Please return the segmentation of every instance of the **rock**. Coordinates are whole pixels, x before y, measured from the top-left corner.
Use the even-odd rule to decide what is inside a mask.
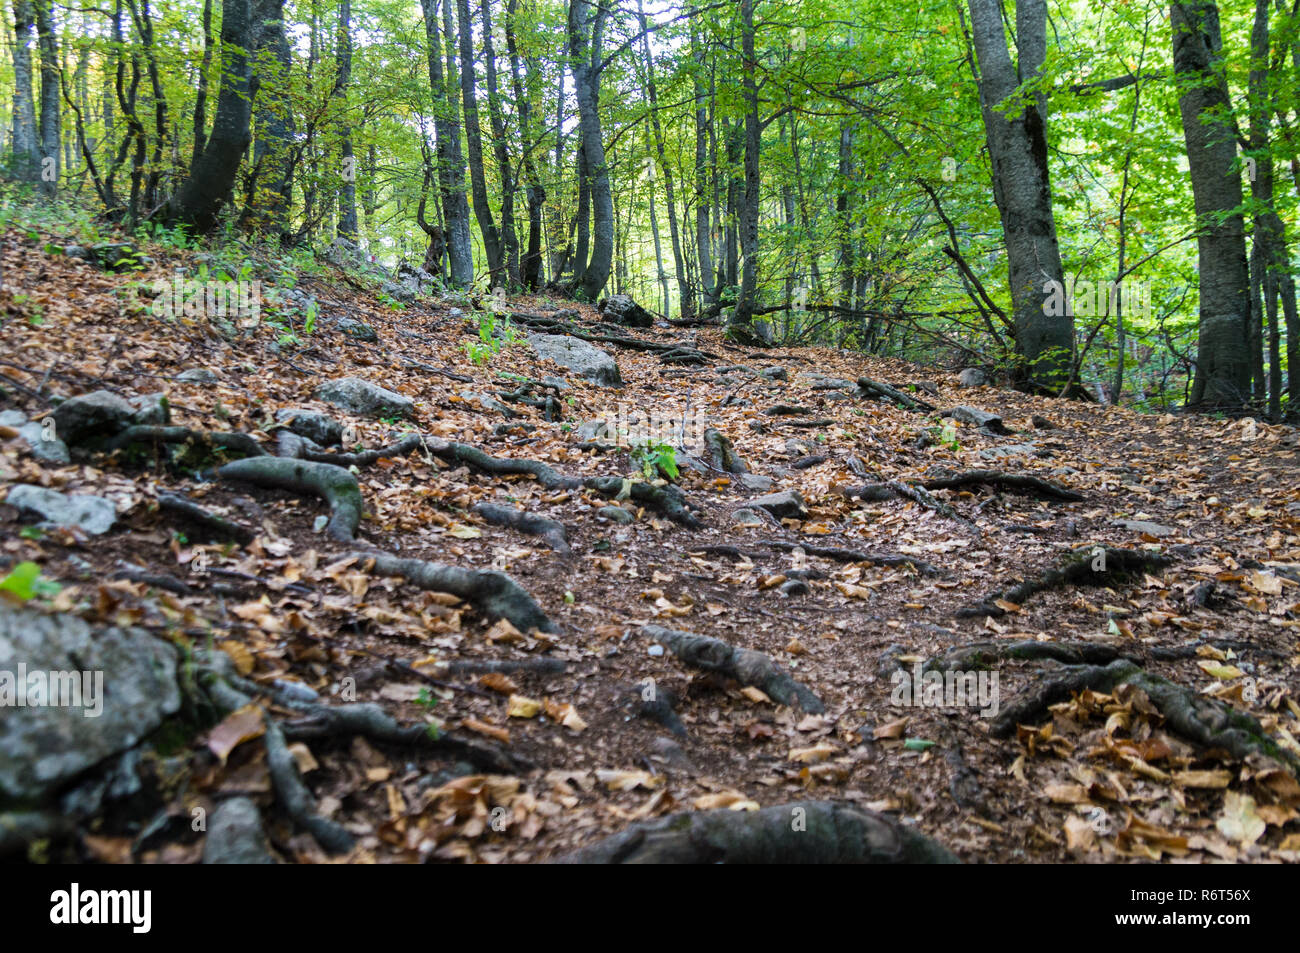
[[[384,281],[381,287],[381,293],[403,304],[413,304],[417,299],[417,293],[408,284],[391,281]]]
[[[42,462],[57,465],[65,465],[70,463],[71,459],[68,447],[63,441],[56,438],[46,439],[47,430],[41,423],[31,422],[20,427],[19,432],[28,445],[33,457]]]
[[[73,397],[60,404],[52,413],[56,428],[56,437],[70,446],[78,446],[105,441],[132,423],[138,409],[125,399],[105,390],[97,391]]]
[[[628,524],[634,521],[634,515],[626,509],[618,506],[602,506],[596,512],[597,516],[617,523]]]
[[[377,342],[380,338],[374,328],[356,319],[346,316],[339,316],[333,320],[334,327],[340,332],[360,341],[371,343]]]
[[[268,850],[262,827],[260,812],[252,800],[246,797],[235,797],[222,802],[213,812],[209,821],[207,835],[203,853],[203,864],[271,864],[275,862]]]
[[[373,262],[355,241],[342,237],[336,237],[324,254],[326,261],[341,268],[369,273],[382,278],[386,278],[384,270]]]
[[[679,743],[669,738],[657,736],[650,743],[649,747],[650,753],[648,758],[663,765],[668,769],[684,773],[694,773],[697,769],[689,757]]]
[[[626,294],[615,294],[598,302],[597,311],[609,322],[629,327],[646,328],[652,327],[654,322],[653,315]]]
[[[135,412],[131,420],[133,424],[165,426],[171,423],[170,410],[167,397],[165,393],[160,392],[155,394],[141,395],[128,399]]]
[[[1000,416],[977,408],[962,405],[941,413],[941,417],[949,417],[975,426],[989,433],[1000,435],[1007,435],[1013,433],[1005,425]]]
[[[404,287],[413,300],[418,296],[432,293],[438,286],[438,279],[433,274],[421,267],[411,265],[406,262],[400,262],[394,273],[394,281]]]
[[[0,722],[0,799],[42,799],[83,771],[135,745],[181,707],[176,678],[177,654],[171,645],[138,628],[92,627],[77,616],[48,614],[0,605],[0,692],[6,707]],[[50,681],[48,697],[80,687],[82,696],[61,697],[79,704],[31,704],[34,677],[57,672],[63,677]],[[26,689],[19,705],[17,673],[25,672]]]
[[[773,381],[788,381],[789,379],[787,368],[776,366],[766,368],[760,372],[760,376]]]
[[[342,441],[343,427],[341,423],[325,414],[305,408],[282,408],[276,411],[275,418],[277,422],[286,423],[291,432],[309,439],[323,447],[337,445]]]
[[[177,381],[181,381],[210,384],[217,383],[218,379],[217,375],[210,369],[204,367],[188,368],[176,376]]]
[[[765,522],[760,514],[755,510],[748,508],[740,508],[732,512],[731,517],[733,523],[742,526],[763,526]]]
[[[1135,519],[1131,520],[1113,520],[1113,525],[1120,526],[1132,532],[1146,534],[1157,537],[1162,537],[1174,535],[1179,531],[1175,528],[1147,520]]]
[[[1031,423],[1034,428],[1042,430],[1053,429],[1057,429],[1057,425],[1046,418],[1039,415],[1032,415],[1031,419]]]
[[[603,441],[613,441],[617,440],[617,434],[612,432],[608,421],[604,419],[597,419],[581,423],[574,432],[580,441],[587,443]]]
[[[141,253],[131,243],[102,243],[89,247],[73,245],[65,246],[63,251],[66,256],[82,259],[104,271],[121,272],[142,268],[153,263],[152,258]]]
[[[327,382],[319,387],[316,393],[317,397],[355,414],[382,417],[409,417],[414,411],[414,402],[409,398],[360,378],[348,377]]]
[[[517,412],[506,404],[487,394],[466,389],[459,392],[458,396],[464,401],[477,404],[486,409],[501,413],[509,419],[518,416]]]
[[[774,481],[771,477],[759,474],[751,473],[745,473],[740,475],[740,482],[747,489],[756,492],[766,492],[772,488]]]
[[[9,427],[15,429],[19,429],[27,423],[28,419],[25,413],[19,410],[7,410],[0,413],[0,426]]]
[[[116,520],[116,506],[109,500],[91,495],[67,494],[28,484],[20,484],[11,487],[5,502],[21,511],[34,514],[50,525],[75,527],[91,535],[102,535],[112,528]]]
[[[800,579],[789,579],[780,585],[779,592],[784,596],[789,597],[804,596],[811,593],[811,588],[807,581]]]
[[[1044,456],[1050,454],[1032,443],[1015,443],[987,448],[978,452],[981,458],[993,460],[1019,456]]]
[[[819,379],[811,385],[811,389],[815,391],[852,391],[857,389],[857,382],[838,378],[825,378],[819,376]]]
[[[747,506],[764,509],[779,519],[784,518],[801,518],[807,515],[807,510],[803,499],[797,490],[790,489],[755,498],[748,501]]]
[[[972,367],[963,369],[958,376],[958,383],[960,387],[967,388],[979,387],[987,384],[988,380],[987,376],[982,369]]]
[[[704,458],[715,468],[724,472],[738,475],[748,473],[748,468],[743,459],[736,453],[730,440],[719,431],[714,428],[706,428],[703,435],[704,451]]]
[[[623,387],[623,382],[616,361],[609,353],[584,340],[566,335],[530,334],[527,341],[539,357],[551,360],[599,386],[612,387]]]

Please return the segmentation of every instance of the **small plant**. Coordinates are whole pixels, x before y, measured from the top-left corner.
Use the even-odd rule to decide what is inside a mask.
[[[0,593],[19,602],[26,602],[37,596],[49,597],[57,594],[62,588],[59,584],[41,577],[41,569],[35,562],[23,561],[14,566],[10,573],[0,580]]]
[[[415,704],[419,705],[431,714],[433,709],[437,706],[439,700],[426,688],[423,688],[414,700]],[[437,722],[430,722],[426,729],[431,739],[436,741],[440,736],[440,730]]]
[[[647,480],[652,480],[661,476],[670,481],[676,480],[680,473],[676,460],[674,447],[665,443],[647,443],[633,447],[630,454],[632,461],[642,472]]]

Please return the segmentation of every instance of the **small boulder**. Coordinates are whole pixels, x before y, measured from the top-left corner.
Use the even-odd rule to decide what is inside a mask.
[[[323,447],[336,445],[341,442],[343,435],[343,427],[341,423],[325,414],[305,408],[280,408],[275,415],[276,421],[286,424],[291,432],[311,440]]]
[[[222,802],[213,812],[208,824],[207,836],[203,853],[203,864],[271,864],[275,862],[268,850],[262,827],[260,812],[252,800],[246,797],[235,797]]]
[[[53,411],[57,438],[72,446],[78,446],[106,440],[134,422],[138,409],[125,399],[106,390],[100,390],[67,399]]]
[[[606,321],[624,326],[640,328],[653,327],[654,319],[652,314],[633,300],[631,296],[624,294],[617,294],[601,300],[596,307],[598,311]]]
[[[19,484],[11,488],[5,502],[25,513],[33,514],[49,525],[73,527],[91,535],[101,535],[111,530],[116,520],[116,508],[112,501],[96,496],[76,494],[65,494],[49,489],[28,484]]]
[[[551,360],[597,385],[607,387],[622,387],[623,383],[617,363],[609,353],[582,339],[566,335],[530,334],[527,341],[540,358]]]
[[[786,368],[779,366],[774,366],[763,369],[759,375],[771,381],[781,381],[785,382],[789,380],[788,372]]]
[[[360,378],[348,377],[327,382],[318,388],[315,396],[352,413],[380,417],[406,417],[414,413],[414,404],[411,399]]]
[[[740,526],[762,526],[765,522],[762,517],[756,510],[748,508],[740,508],[732,512],[731,517],[733,523]]]
[[[211,384],[218,383],[218,376],[211,370],[205,367],[197,367],[184,370],[176,376],[176,380],[185,382]]]
[[[379,340],[379,336],[373,327],[349,316],[341,316],[334,319],[333,323],[335,328],[342,333],[357,340],[373,344]]]
[[[49,433],[48,429],[38,422],[31,422],[19,427],[20,435],[27,443],[33,457],[41,462],[57,465],[65,465],[71,462],[70,452],[66,444],[56,437],[47,437]]]
[[[161,392],[129,398],[129,402],[135,410],[132,420],[132,424],[164,426],[170,424],[171,419],[169,404],[166,394]]]
[[[964,368],[958,376],[958,383],[960,387],[967,388],[971,388],[983,386],[988,382],[987,376],[981,368]]]
[[[784,518],[801,518],[807,515],[807,509],[803,499],[797,490],[789,489],[748,500],[747,506],[764,509],[779,519]]]
[[[634,521],[634,515],[625,508],[616,506],[602,506],[596,512],[597,516],[611,521],[616,523],[627,524]]]

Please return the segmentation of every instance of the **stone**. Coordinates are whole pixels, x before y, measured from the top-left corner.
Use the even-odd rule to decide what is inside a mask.
[[[176,376],[177,381],[212,384],[218,382],[218,376],[211,370],[204,367],[188,368]]]
[[[653,315],[643,307],[636,303],[631,296],[624,294],[616,294],[598,301],[597,310],[606,321],[624,326],[640,328],[648,328],[653,326],[654,320]]]
[[[1031,415],[1031,424],[1036,429],[1044,430],[1057,429],[1057,425],[1048,419],[1039,415]]]
[[[214,810],[208,822],[203,854],[203,864],[271,864],[275,862],[268,849],[263,831],[260,812],[252,800],[246,797],[235,797],[224,801]]]
[[[57,438],[46,439],[46,428],[37,422],[31,422],[19,427],[20,435],[27,443],[34,458],[42,462],[57,465],[65,465],[71,462],[70,452],[66,444]]]
[[[759,375],[769,380],[776,381],[788,381],[789,377],[787,369],[779,366],[774,366],[763,369]]]
[[[106,440],[134,422],[137,408],[125,399],[106,390],[100,390],[73,397],[60,404],[52,413],[56,428],[56,436],[70,446],[78,446],[92,442]]]
[[[1012,433],[1005,425],[1001,417],[995,414],[974,407],[962,405],[941,413],[941,417],[950,417],[964,423],[970,424],[992,434],[1005,435]]]
[[[765,475],[750,473],[743,473],[739,478],[742,485],[750,491],[764,493],[770,490],[774,484],[773,478]]]
[[[752,499],[747,502],[747,506],[763,509],[779,519],[784,518],[801,518],[807,515],[807,510],[803,499],[797,490],[790,489]]]
[[[134,424],[157,426],[164,426],[170,424],[171,418],[168,400],[165,393],[157,393],[132,397],[128,401],[135,410],[132,420]]]
[[[356,414],[380,417],[405,417],[414,413],[414,404],[411,399],[360,378],[348,377],[327,382],[318,388],[316,397]]]
[[[118,272],[140,269],[153,263],[153,259],[141,253],[131,243],[102,243],[88,247],[73,245],[65,246],[63,250],[65,255],[84,260],[103,271]]]
[[[5,426],[15,429],[19,429],[28,422],[28,418],[26,414],[19,410],[7,410],[0,413],[0,426]]]
[[[340,422],[323,413],[305,408],[280,408],[275,415],[276,421],[287,425],[291,432],[311,440],[323,447],[338,445],[343,439],[343,427]]]
[[[790,597],[804,596],[811,594],[811,588],[808,582],[802,579],[789,579],[780,585],[779,591],[783,596]]]
[[[612,430],[608,420],[599,418],[594,420],[586,421],[579,425],[574,432],[580,441],[586,443],[610,440],[615,440],[617,436]]]
[[[609,387],[622,387],[623,383],[617,363],[609,353],[584,340],[566,335],[530,334],[527,341],[539,357],[550,360],[588,380],[600,386]]]
[[[996,446],[980,450],[979,454],[982,458],[992,460],[1003,459],[1018,456],[1039,456],[1050,455],[1032,443],[1016,443]]]
[[[34,673],[69,673],[68,677],[49,682],[51,692],[82,688],[81,698],[66,698],[78,704],[49,705],[19,704],[16,697],[7,700],[0,726],[0,799],[44,799],[81,772],[135,746],[181,706],[176,676],[177,656],[174,647],[139,628],[93,627],[75,615],[46,613],[0,604],[0,691],[5,691],[5,676],[26,672],[29,693]],[[70,673],[90,673],[73,680]]]
[[[634,521],[634,515],[625,508],[616,506],[602,506],[596,512],[597,516],[617,523],[626,524],[630,523]]]
[[[357,340],[373,344],[379,340],[379,336],[373,327],[351,317],[345,316],[338,316],[333,322],[335,328],[342,333]]]
[[[984,386],[988,381],[987,376],[983,370],[971,367],[963,369],[958,376],[958,383],[960,387],[969,388]]]
[[[756,510],[748,508],[740,508],[732,512],[731,517],[733,523],[742,526],[760,526],[765,525],[765,522],[760,514]]]
[[[1179,531],[1175,528],[1147,520],[1137,519],[1125,520],[1113,520],[1113,524],[1135,533],[1146,534],[1157,537],[1162,537],[1174,535]]]
[[[44,523],[56,526],[74,527],[92,535],[101,535],[111,530],[116,520],[116,508],[112,501],[91,495],[68,494],[28,484],[21,484],[11,487],[5,502],[23,512],[37,515]]]

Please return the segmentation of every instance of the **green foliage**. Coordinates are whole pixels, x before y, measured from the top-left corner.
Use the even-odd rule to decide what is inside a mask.
[[[632,446],[630,453],[630,457],[634,465],[640,470],[647,480],[653,480],[661,477],[674,482],[680,474],[674,446],[664,443],[647,443]]]
[[[0,593],[4,593],[20,602],[26,602],[38,596],[49,597],[57,594],[63,588],[58,584],[42,577],[41,568],[34,562],[24,561],[18,563],[0,582]]]

